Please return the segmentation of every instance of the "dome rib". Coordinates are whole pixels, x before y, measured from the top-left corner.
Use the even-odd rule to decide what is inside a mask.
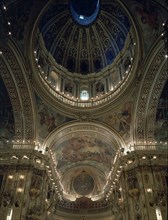
[[[93,27],[95,35],[97,39],[98,45],[97,43],[97,48],[101,49],[100,50],[100,54],[103,54],[101,55],[102,65],[103,67],[106,66],[105,54],[104,51],[101,39],[100,40],[100,36],[98,32],[96,27],[94,25],[94,29]]]
[[[64,34],[65,30],[67,30],[68,29],[70,24],[70,20],[67,19],[64,24],[64,25],[61,30],[57,36],[54,40],[50,49],[51,53],[54,54],[55,54],[55,51],[57,46],[59,42],[59,38],[60,40]],[[64,17],[68,16],[68,13],[66,13],[68,12],[64,13]]]
[[[58,35],[58,39],[57,39],[57,37],[54,41],[52,45],[52,51],[51,49],[52,54],[56,54],[57,51],[56,50],[59,45],[59,39],[65,42],[64,46],[65,46],[62,59],[62,63],[65,63],[65,57],[67,56],[67,52],[69,48],[69,43],[71,39],[71,35],[73,34],[70,34],[74,31],[70,30],[75,28],[73,28],[74,26],[75,25],[71,26],[71,22],[69,19],[64,26],[64,27],[61,32],[60,35]],[[67,37],[66,35],[67,33]]]
[[[105,30],[107,31],[105,32],[109,34],[110,37],[111,35],[111,38],[107,38],[107,40],[110,40],[111,44],[111,46],[113,49],[115,53],[114,56],[116,57],[119,53],[120,51],[118,46],[114,38],[113,39],[113,35],[111,34],[103,23],[102,21],[101,23],[101,19],[99,22],[101,27]],[[106,65],[108,65],[108,61],[107,60],[106,54],[104,52],[104,56],[106,59]],[[108,48],[109,50],[109,45]],[[105,49],[104,51],[106,51]]]
[[[39,28],[40,28],[41,33],[45,36],[47,32],[51,29],[51,25],[52,27],[55,23],[55,21],[59,20],[59,23],[61,19],[66,17],[66,14],[69,15],[68,10],[64,11],[62,11],[59,13],[50,18],[46,19],[47,21],[45,21],[45,23],[43,27],[42,24],[41,23],[43,23],[44,22],[43,20],[45,20],[45,19],[43,19],[42,22],[40,22]],[[60,26],[57,26],[58,29],[58,27],[62,28],[61,24]],[[47,15],[43,17],[49,17],[47,16],[48,14],[47,12]]]

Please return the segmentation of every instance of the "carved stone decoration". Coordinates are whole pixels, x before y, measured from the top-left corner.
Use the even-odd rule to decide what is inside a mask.
[[[1,76],[6,86],[11,102],[13,110],[13,112],[15,120],[15,138],[20,140],[22,137],[21,130],[22,132],[22,124],[20,119],[20,115],[19,112],[21,112],[21,106],[19,100],[18,94],[16,90],[15,86],[9,71],[2,58],[0,56],[0,62]]]
[[[12,201],[12,197],[10,193],[6,191],[2,193],[1,196],[2,200],[1,201],[1,207],[6,207],[10,206]]]
[[[147,174],[145,174],[144,177],[145,182],[148,183],[149,181],[149,175]]]
[[[129,194],[132,198],[133,197],[134,200],[137,200],[139,197],[140,192],[139,189],[135,188],[129,190]]]
[[[41,218],[41,211],[39,207],[34,207],[32,208],[27,211],[26,220],[40,220]]]
[[[147,138],[148,142],[150,142],[154,140],[155,121],[157,108],[160,95],[164,85],[165,80],[166,82],[167,76],[167,65],[165,62],[165,64],[160,72],[160,74],[157,79],[157,83],[155,85],[153,89],[152,94],[149,105],[148,112],[149,113],[147,113],[149,117],[148,116],[147,130],[146,128],[147,134]]]
[[[128,183],[128,193],[132,198],[133,196],[133,199],[137,200],[139,197],[140,192],[139,188],[138,179],[137,179],[135,171],[130,171],[126,174],[128,175],[127,179]]]
[[[15,139],[17,140],[21,140],[22,138],[22,134],[26,133],[25,134],[24,140],[32,140],[34,139],[33,126],[33,114],[32,105],[26,82],[23,73],[19,64],[15,56],[9,48],[10,47],[6,47],[3,51],[3,58],[8,65],[8,69],[5,65],[2,59],[1,58],[0,66],[2,78],[8,90],[8,91],[11,101],[13,107],[15,122]],[[15,85],[12,79],[13,79],[14,76],[15,82],[16,80],[16,85]],[[20,99],[18,95],[17,91],[19,89]],[[12,72],[12,78],[10,72]],[[16,86],[17,85],[17,90],[15,86]],[[23,122],[24,119],[24,124]]]
[[[90,198],[83,197],[76,199],[76,201],[74,202],[70,202],[66,200],[62,199],[64,200],[58,200],[57,207],[55,208],[72,208],[75,214],[75,209],[78,213],[79,211],[80,210],[92,210],[96,209],[98,210],[102,209],[100,210],[106,209],[110,207],[110,205],[109,201],[104,200],[96,201],[93,202]]]
[[[163,65],[164,59],[165,59],[164,54],[163,48],[160,49],[160,50],[154,58],[152,62],[144,80],[144,83],[141,90],[141,95],[137,103],[138,103],[138,110],[136,115],[137,119],[136,130],[136,138],[137,142],[143,142],[144,140],[148,142],[153,141],[154,137],[153,131],[156,111],[157,107],[157,103],[165,81],[166,79],[166,68],[165,70],[166,62],[164,68],[163,66],[163,71],[160,71],[160,66]],[[158,78],[157,79],[154,87],[152,87],[154,81],[155,81],[156,77]],[[158,74],[160,72],[160,76],[157,76]],[[152,93],[150,97],[149,95]],[[148,120],[147,124],[146,120]],[[146,110],[149,109],[148,111]],[[152,92],[151,91],[152,88]]]
[[[38,197],[40,194],[42,182],[42,180],[41,176],[37,175],[33,175],[32,177],[31,184],[29,192],[30,197],[33,198]]]

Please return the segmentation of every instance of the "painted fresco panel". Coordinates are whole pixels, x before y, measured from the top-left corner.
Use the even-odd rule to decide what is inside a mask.
[[[63,173],[64,169],[72,167],[80,164],[81,165],[86,165],[88,164],[99,167],[101,170],[103,167],[107,170],[108,170],[110,169],[115,155],[115,150],[108,144],[104,141],[97,138],[85,136],[81,136],[83,137],[73,137],[70,139],[64,142],[58,146],[55,145],[55,155],[57,163],[57,169],[62,171]]]
[[[162,30],[161,29],[162,25],[161,25],[163,21],[166,21],[167,17],[167,12],[165,11],[162,12],[164,13],[160,13],[161,8],[158,8],[158,3],[157,5],[153,2],[149,0],[149,1],[144,0],[138,1],[140,0],[131,0],[127,3],[130,4],[132,11],[133,14],[137,16],[137,20],[140,25],[143,37],[144,37],[144,42],[145,48],[144,48],[146,52],[150,47],[155,39],[159,36]]]
[[[113,112],[111,112],[107,114],[103,117],[100,120],[106,123],[117,131],[118,131],[121,136],[122,136],[125,141],[125,143],[129,143],[130,141],[130,131],[131,127],[132,113],[132,109],[133,105],[132,101],[127,101],[118,109],[117,109]]]
[[[55,111],[50,107],[46,104],[36,95],[37,109],[37,116],[38,121],[37,122],[38,126],[38,130],[39,142],[42,143],[47,136],[49,134],[56,128],[62,124],[66,122],[73,120]]]

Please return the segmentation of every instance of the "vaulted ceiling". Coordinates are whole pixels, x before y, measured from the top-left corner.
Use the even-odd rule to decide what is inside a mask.
[[[156,5],[158,1],[148,4],[143,1],[129,1],[128,7],[126,1],[114,1],[104,0],[92,1],[93,5],[89,8],[90,1],[82,1],[83,7],[81,8],[77,1],[70,0],[54,1],[27,1],[18,0],[14,1],[7,1],[9,8],[3,18],[2,39],[9,39],[9,48],[3,51],[3,65],[12,76],[11,82],[6,79],[11,98],[5,100],[7,92],[2,81],[5,77],[4,72],[0,81],[0,88],[3,95],[0,96],[0,119],[3,118],[1,125],[1,144],[7,146],[8,141],[12,141],[14,136],[27,141],[38,142],[36,149],[42,150],[50,159],[53,176],[62,190],[62,196],[67,201],[72,201],[84,197],[93,201],[104,199],[109,192],[113,169],[117,173],[118,166],[116,159],[123,148],[128,149],[133,142],[135,137],[141,139],[141,133],[146,132],[147,120],[149,114],[153,126],[155,113],[148,112],[147,105],[152,103],[156,112],[156,104],[155,100],[159,99],[159,93],[165,84],[166,78],[165,73],[159,83],[159,90],[156,85],[158,74],[166,72],[164,66],[165,62],[158,41],[162,31],[161,20]],[[60,66],[60,75],[63,80],[61,68],[68,70],[67,76],[74,80],[74,73],[84,76],[86,82],[92,73],[100,74],[99,81],[104,80],[103,70],[114,65],[118,71],[112,71],[119,75],[124,68],[129,66],[131,62],[125,62],[123,66],[119,65],[123,60],[124,55],[128,52],[127,43],[131,44],[129,52],[133,69],[132,83],[126,92],[120,96],[108,96],[107,101],[110,105],[107,110],[106,104],[101,112],[98,104],[93,105],[94,99],[89,100],[92,105],[87,106],[84,101],[79,109],[77,98],[71,106],[66,103],[63,109],[60,103],[66,101],[61,90],[59,99],[47,93],[49,86],[45,81],[42,85],[43,89],[38,89],[36,76],[40,77],[33,54],[38,51],[33,51],[39,41],[42,46],[37,48],[43,51],[47,57],[52,58],[56,66]],[[159,116],[161,111],[159,106],[157,112],[158,127],[165,123],[166,116]],[[135,35],[139,35],[137,39],[138,46],[135,52],[132,48]],[[155,134],[160,141],[166,137],[162,127],[162,134]],[[106,81],[117,81],[115,77],[108,72],[109,77]],[[148,53],[151,53],[151,59],[148,67]],[[12,53],[16,45],[19,52]],[[15,57],[14,61],[10,61],[11,53]],[[159,49],[153,48],[154,43],[159,45]],[[165,97],[166,89],[164,89],[161,98]],[[14,87],[16,87],[15,95],[11,95]],[[115,59],[119,57],[119,62],[116,66]],[[155,91],[158,95],[151,98]],[[151,77],[146,77],[148,70]],[[25,126],[23,131],[19,125]],[[23,74],[21,80],[19,73]],[[12,115],[12,103],[14,111]],[[135,59],[131,58],[134,53]],[[30,133],[29,127],[33,128]],[[118,80],[118,85],[122,82]],[[5,114],[7,108],[8,115]],[[29,136],[33,133],[32,138]]]

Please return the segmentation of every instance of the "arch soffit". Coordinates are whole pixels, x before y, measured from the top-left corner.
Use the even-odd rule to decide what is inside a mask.
[[[150,143],[154,141],[154,126],[157,107],[160,95],[162,91],[164,85],[167,78],[167,65],[165,57],[165,52],[163,48],[163,43],[159,37],[157,44],[156,42],[155,48],[158,48],[154,51],[151,51],[149,55],[148,66],[144,65],[144,67],[141,71],[141,75],[142,73],[144,74],[141,82],[137,100],[135,107],[134,121],[135,127],[135,139],[137,143]]]
[[[14,141],[20,141],[24,140],[26,142],[24,143],[34,141],[34,126],[33,121],[34,112],[32,108],[32,103],[33,101],[30,88],[30,84],[29,86],[26,74],[28,73],[28,71],[19,52],[18,48],[12,43],[14,42],[9,41],[8,46],[3,49],[3,54],[0,58],[1,59],[0,66],[2,73],[1,75],[8,92],[11,102],[13,110],[14,117],[15,123],[15,134]]]

